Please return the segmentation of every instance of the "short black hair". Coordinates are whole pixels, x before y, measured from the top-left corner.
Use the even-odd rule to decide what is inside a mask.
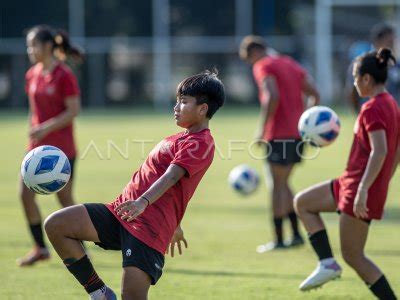
[[[379,23],[372,27],[370,34],[371,38],[371,41],[374,43],[389,35],[395,34],[395,28],[391,25],[387,23]]]
[[[382,48],[377,51],[372,51],[360,56],[356,58],[355,65],[355,73],[361,76],[365,74],[371,75],[376,83],[385,83],[387,79],[388,73],[388,68],[389,60],[392,60],[395,64],[396,62],[391,50],[387,48]]]
[[[206,103],[208,105],[207,118],[211,119],[217,110],[224,104],[225,100],[225,91],[224,86],[222,82],[218,77],[218,71],[216,70],[211,71],[207,70],[201,73],[191,76],[185,79],[177,86],[176,95],[177,97],[182,96],[191,96],[195,98],[198,105]]]
[[[252,51],[257,49],[263,51],[267,50],[267,45],[265,40],[260,36],[253,35],[249,35],[245,37],[244,37],[240,44],[239,49],[239,57],[245,60],[250,56]]]

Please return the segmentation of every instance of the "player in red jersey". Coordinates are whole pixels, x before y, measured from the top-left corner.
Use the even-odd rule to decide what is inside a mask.
[[[71,70],[62,61],[68,56],[79,60],[83,57],[78,49],[71,46],[68,36],[65,32],[56,30],[44,25],[31,28],[27,34],[27,51],[30,60],[33,65],[26,73],[26,84],[25,89],[29,99],[30,111],[30,126],[28,151],[38,146],[45,145],[52,145],[61,149],[67,156],[70,162],[72,175],[76,152],[73,134],[73,120],[77,115],[80,109],[80,93],[77,81]],[[21,178],[20,183],[20,195],[25,213],[35,244],[33,250],[17,261],[19,266],[30,266],[38,261],[50,258],[49,252],[44,242],[40,212],[36,201],[34,192],[27,188]],[[63,207],[69,206],[74,204],[72,193],[72,179],[63,189],[57,193],[58,200]]]
[[[301,192],[295,198],[295,208],[309,234],[310,242],[320,261],[317,268],[300,286],[300,290],[310,290],[338,277],[341,275],[341,268],[334,258],[332,252],[325,227],[319,213],[340,211],[340,234],[342,255],[344,259],[357,273],[379,299],[396,299],[394,293],[382,272],[364,253],[370,222],[374,219],[381,220],[390,180],[396,169],[400,158],[400,116],[399,109],[395,100],[385,89],[389,60],[395,61],[390,49],[384,48],[377,51],[370,52],[357,58],[353,72],[355,80],[354,84],[360,96],[370,98],[362,107],[354,127],[354,139],[346,169],[342,175],[337,179],[320,183]]]
[[[305,108],[304,101],[304,96],[311,96],[308,105],[315,105],[319,103],[319,95],[306,72],[298,63],[288,56],[270,54],[264,40],[257,36],[246,36],[241,43],[239,52],[241,58],[253,66],[253,75],[258,86],[261,108],[259,120],[259,128],[256,133],[256,140],[266,142],[268,169],[272,185],[271,192],[273,220],[275,231],[275,240],[257,248],[257,252],[262,253],[270,250],[300,245],[304,243],[299,231],[297,217],[293,209],[293,194],[288,182],[295,164],[300,162],[303,149],[303,145],[298,132],[298,121]],[[293,237],[287,244],[283,241],[282,222],[287,216],[290,220],[293,233]]]
[[[176,244],[181,254],[181,241],[187,246],[180,224],[189,201],[205,173],[212,162],[214,154],[214,142],[209,129],[209,121],[216,111],[223,105],[225,97],[223,84],[215,74],[207,71],[184,79],[177,87],[177,102],[174,108],[175,123],[186,130],[163,139],[149,154],[146,160],[135,173],[121,194],[113,202],[106,204],[86,204],[65,208],[52,214],[45,222],[45,228],[50,241],[68,269],[76,278],[90,295],[90,299],[117,299],[111,289],[106,286],[97,274],[82,247],[80,241],[92,241],[104,249],[121,250],[123,258],[122,299],[146,299],[150,285],[154,285],[161,276],[164,263],[164,255],[169,245],[172,256]]]

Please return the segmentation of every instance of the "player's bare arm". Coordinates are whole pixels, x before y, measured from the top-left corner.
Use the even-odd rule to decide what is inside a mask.
[[[48,120],[37,126],[32,128],[29,134],[31,138],[38,142],[50,133],[56,130],[61,129],[71,123],[72,121],[79,113],[81,105],[79,96],[71,96],[66,98],[65,103],[66,109],[61,113],[57,116]]]
[[[307,76],[304,81],[302,89],[304,94],[307,98],[307,107],[311,107],[319,104],[320,102],[320,95],[313,82],[313,80],[311,76]]]
[[[354,214],[359,218],[368,218],[368,211],[367,204],[368,190],[375,180],[381,170],[385,160],[388,151],[387,146],[387,142],[385,132],[384,130],[377,130],[368,133],[370,139],[371,151],[368,163],[363,176],[359,185],[357,193],[354,204]]]
[[[267,76],[263,82],[263,92],[266,98],[261,107],[259,119],[259,128],[256,133],[255,140],[261,141],[263,137],[264,133],[264,125],[268,120],[274,113],[278,105],[279,99],[279,92],[275,77],[273,76]]]
[[[120,218],[129,222],[133,220],[143,212],[147,207],[158,200],[164,193],[178,182],[186,173],[185,169],[175,164],[171,164],[164,174],[141,196],[138,199],[126,201],[115,208]]]

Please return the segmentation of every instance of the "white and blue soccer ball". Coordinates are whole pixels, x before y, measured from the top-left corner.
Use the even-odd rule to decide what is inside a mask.
[[[62,150],[56,147],[45,145],[46,146],[41,146],[31,150],[24,158],[21,165],[21,174],[24,182],[27,187],[34,192],[40,194],[51,194],[60,191],[69,181],[71,174],[71,167],[68,159]]]
[[[315,106],[308,109],[302,114],[298,124],[298,129],[302,139],[305,141],[310,142],[311,145],[319,147],[323,147],[328,145],[332,143],[337,137],[340,131],[340,122],[339,118],[335,112],[328,107],[322,106]]]
[[[248,195],[254,192],[257,188],[259,184],[260,179],[258,173],[252,168],[247,165],[243,164],[238,166],[231,170],[229,177],[229,183],[234,190],[244,195]]]

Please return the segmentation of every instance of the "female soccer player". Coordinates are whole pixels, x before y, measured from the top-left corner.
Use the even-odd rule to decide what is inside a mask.
[[[186,130],[168,137],[161,141],[152,151],[120,195],[113,202],[106,204],[94,204],[76,205],[54,213],[45,221],[45,228],[50,241],[68,269],[72,273],[94,300],[116,299],[114,292],[104,284],[95,271],[89,259],[85,254],[80,241],[92,241],[104,249],[121,250],[123,258],[122,299],[146,299],[150,285],[155,285],[161,275],[164,264],[164,255],[169,244],[172,254],[176,243],[181,254],[181,242],[188,246],[179,225],[182,219],[188,203],[201,179],[212,162],[214,154],[214,142],[209,129],[209,121],[217,110],[223,105],[225,97],[224,86],[215,73],[204,72],[185,79],[177,86],[177,102],[174,108],[175,123]]]
[[[309,234],[311,244],[319,259],[318,267],[300,286],[300,290],[309,290],[320,286],[327,282],[341,276],[342,269],[333,257],[326,230],[319,213],[340,211],[340,227],[341,249],[344,260],[351,266],[379,299],[396,299],[394,293],[382,272],[364,253],[370,222],[374,219],[381,219],[387,195],[389,182],[398,164],[400,156],[400,116],[399,109],[394,99],[385,89],[385,84],[388,72],[388,63],[395,60],[390,49],[382,48],[378,52],[374,51],[357,58],[353,72],[355,80],[354,84],[360,96],[370,98],[362,107],[357,119],[354,130],[354,138],[346,170],[339,178],[321,183],[304,190],[295,197],[295,209]]]
[[[61,149],[67,156],[70,162],[72,172],[76,155],[76,150],[73,133],[73,120],[77,115],[80,109],[80,93],[76,78],[71,71],[62,61],[68,56],[78,60],[83,59],[80,51],[71,45],[67,34],[62,31],[58,31],[44,25],[34,27],[28,31],[26,39],[27,43],[27,52],[30,60],[33,65],[26,73],[26,85],[25,89],[29,99],[30,109],[30,126],[28,151],[40,145],[52,145]],[[35,194],[25,186],[22,180],[20,180],[20,195],[25,213],[35,244],[33,250],[16,262],[21,266],[29,266],[39,261],[50,258],[49,252],[44,242],[39,209],[35,199]],[[70,181],[57,195],[60,204],[64,207],[70,206],[74,204],[72,193],[72,177]]]
[[[289,178],[296,164],[301,161],[303,146],[297,127],[300,117],[304,110],[304,96],[311,96],[312,101],[309,105],[315,105],[319,103],[319,95],[306,72],[301,66],[290,57],[283,55],[272,55],[264,40],[257,36],[246,36],[241,43],[239,53],[241,58],[253,66],[253,74],[259,90],[259,98],[261,106],[259,121],[259,127],[256,133],[256,141],[267,141],[267,153],[268,169],[272,184],[271,192],[273,223],[275,228],[275,240],[257,247],[257,252],[262,253],[271,250],[304,244],[303,240],[298,229],[298,223],[296,214],[293,208],[293,193],[289,184]],[[284,243],[283,236],[283,220],[286,216],[290,221],[293,233],[292,239],[288,243]]]

